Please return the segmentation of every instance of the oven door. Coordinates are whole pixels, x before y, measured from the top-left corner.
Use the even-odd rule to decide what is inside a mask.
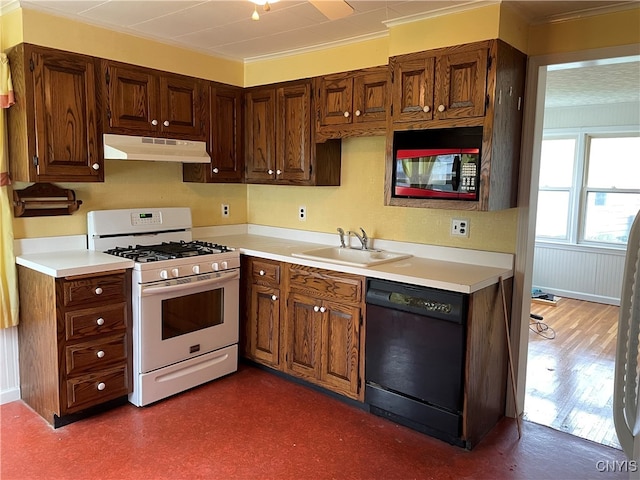
[[[134,340],[136,345],[139,369],[138,373],[145,373],[237,343],[239,328],[239,268],[227,271],[212,273],[164,281],[140,286],[138,303],[134,328]]]

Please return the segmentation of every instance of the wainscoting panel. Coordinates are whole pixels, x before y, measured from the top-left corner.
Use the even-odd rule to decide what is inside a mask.
[[[0,404],[8,403],[12,401],[20,399],[20,392],[18,344],[18,327],[14,327],[0,330]]]
[[[619,305],[625,257],[624,251],[563,245],[536,243],[534,255],[533,287],[558,296],[615,305]]]

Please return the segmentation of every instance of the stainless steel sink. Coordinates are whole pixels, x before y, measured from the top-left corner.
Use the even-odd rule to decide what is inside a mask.
[[[363,250],[339,247],[325,247],[291,254],[295,257],[310,259],[351,266],[368,267],[411,257],[413,255],[394,252],[375,250]]]

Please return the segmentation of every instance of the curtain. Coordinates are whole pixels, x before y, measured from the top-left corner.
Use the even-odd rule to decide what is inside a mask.
[[[9,188],[10,182],[8,170],[7,135],[6,114],[5,110],[15,103],[8,58],[5,54],[0,54],[0,196],[0,222],[1,226],[0,245],[0,328],[5,328],[16,326],[18,322],[18,303],[17,278],[13,248],[13,219]]]

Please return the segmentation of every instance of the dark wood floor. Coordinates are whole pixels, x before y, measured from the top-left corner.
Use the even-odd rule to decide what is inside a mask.
[[[550,328],[545,330],[544,325],[530,324],[527,370],[527,385],[524,412],[524,419],[606,445],[620,448],[614,428],[612,410],[615,355],[619,307],[564,298],[554,306],[532,303],[531,312],[545,317],[542,322]]]

